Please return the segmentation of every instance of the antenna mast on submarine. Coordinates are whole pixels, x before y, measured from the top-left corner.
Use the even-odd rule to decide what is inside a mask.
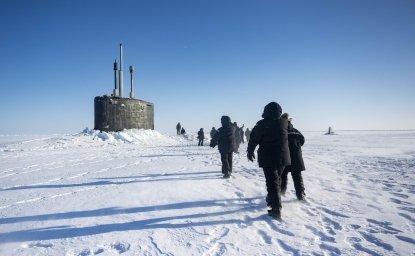
[[[120,61],[119,78],[119,97],[123,98],[123,59],[122,44],[120,44]]]
[[[131,87],[130,94],[130,98],[134,98],[133,83],[133,77],[134,67],[132,65],[129,67],[130,75]]]
[[[114,87],[113,96],[116,97],[118,96],[117,78],[117,75],[118,67],[116,59],[115,58],[114,65]]]

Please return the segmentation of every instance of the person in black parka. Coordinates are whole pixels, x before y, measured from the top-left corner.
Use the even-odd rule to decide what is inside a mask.
[[[259,167],[262,167],[265,175],[267,191],[267,198],[266,196],[267,205],[272,208],[267,212],[275,219],[281,220],[281,202],[280,179],[285,166],[290,165],[291,162],[288,145],[288,120],[280,117],[282,112],[281,106],[275,102],[271,102],[265,106],[264,111],[262,115],[263,119],[257,122],[250,135],[247,152],[247,157],[251,162],[255,158],[254,151],[257,145],[259,145],[258,152],[257,151]]]
[[[251,132],[248,127],[245,132],[246,140],[248,143],[249,141]]]
[[[241,143],[241,139],[239,129],[240,131],[240,129],[237,124],[237,122],[234,122],[233,125],[235,128],[235,146],[234,153],[238,153],[239,155],[239,147]]]
[[[219,151],[221,155],[222,169],[222,173],[224,178],[229,178],[232,173],[232,169],[233,153],[235,149],[235,142],[237,134],[236,127],[232,125],[231,120],[229,116],[222,116],[221,121],[222,127],[219,128],[211,141],[210,146],[213,147],[218,146]]]
[[[241,139],[241,143],[245,143],[244,138],[244,132],[243,127],[244,129],[244,125],[243,123],[242,127],[239,128],[239,131]]]
[[[217,131],[216,131],[215,127],[212,127],[211,131],[210,132],[210,136],[212,140],[213,138]]]
[[[289,118],[288,113],[283,113],[282,118],[288,119],[288,136],[289,146],[291,161],[291,165],[285,167],[284,171],[281,178],[281,192],[284,196],[287,188],[288,178],[288,173],[291,172],[296,194],[298,200],[305,200],[305,190],[302,176],[301,172],[305,169],[304,160],[303,160],[301,147],[305,144],[305,138],[298,130],[294,128],[291,122],[292,118]]]
[[[198,146],[203,146],[204,136],[204,132],[202,127],[198,132],[198,136],[197,137],[199,141],[198,142]]]
[[[182,134],[181,133],[181,127],[182,129],[180,122],[176,125],[177,136],[178,135]]]

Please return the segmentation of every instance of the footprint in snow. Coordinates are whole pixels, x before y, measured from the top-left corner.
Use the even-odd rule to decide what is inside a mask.
[[[331,256],[337,255],[341,255],[341,252],[337,247],[333,246],[323,243],[322,242],[319,246],[321,250],[328,251]]]
[[[292,232],[288,231],[285,225],[284,224],[284,219],[281,221],[277,221],[273,219],[267,214],[266,214],[262,217],[263,219],[267,225],[266,225],[269,230],[274,230],[280,233],[281,234],[293,237],[295,236]]]
[[[327,231],[330,235],[336,235],[335,229],[336,230],[342,230],[342,229],[341,225],[337,222],[325,216],[323,216],[321,222],[322,220],[321,226],[323,226]]]
[[[358,252],[363,252],[369,255],[374,256],[381,256],[383,255],[379,253],[366,247],[361,244],[362,239],[355,237],[347,237],[345,240],[347,244],[348,244],[356,250],[359,251],[354,254],[357,255],[361,255],[359,254],[366,255]]]
[[[404,218],[413,223],[414,224],[415,224],[415,220],[414,218],[407,214],[401,213],[399,213],[397,214]]]
[[[308,216],[313,217],[319,216],[318,215],[318,214],[317,210],[312,208],[308,208],[302,207],[301,210],[305,212]]]
[[[272,244],[272,237],[265,232],[266,231],[260,230],[256,230],[255,233],[259,236],[261,241],[265,244]]]
[[[209,237],[207,238],[207,242],[210,243],[214,243],[224,237],[229,233],[229,228],[225,228],[221,227],[222,228],[215,228],[209,233]]]
[[[383,221],[379,221],[371,219],[367,219],[365,220],[369,223],[369,227],[371,227],[370,231],[371,233],[375,233],[394,234],[400,233],[403,231],[391,227],[392,223],[391,222]]]
[[[412,204],[408,202],[399,200],[399,199],[394,198],[390,198],[390,201],[396,204],[402,205],[411,206]]]
[[[242,192],[238,191],[234,193],[236,194],[235,195],[239,198],[243,198],[244,196],[244,194]]]
[[[300,250],[290,246],[282,240],[278,239],[278,242],[279,246],[285,251],[290,253],[286,253],[288,254],[296,256],[299,255],[297,256],[301,255],[300,252]]]
[[[345,215],[335,211],[329,209],[324,207],[317,207],[326,213],[331,215],[337,217],[349,218],[349,216]]]
[[[80,252],[73,255],[81,256],[85,256],[94,255],[93,252],[92,253],[89,249],[85,249]]]
[[[409,197],[410,196],[405,194],[394,192],[390,193],[396,196],[401,198],[408,199]]]
[[[415,239],[409,237],[397,235],[395,237],[402,241],[412,244],[415,246]]]
[[[111,249],[116,252],[120,254],[125,252],[129,250],[130,248],[130,244],[125,242],[118,242],[111,244]]]
[[[389,251],[393,251],[393,246],[380,240],[381,239],[377,238],[372,234],[364,232],[359,232],[365,240],[369,242],[370,243],[377,245],[377,246]]]
[[[335,238],[328,235],[312,226],[306,225],[304,226],[311,231],[314,234],[322,241],[328,242],[335,243]]]
[[[402,206],[397,208],[411,213],[415,213],[415,208],[411,207]]]

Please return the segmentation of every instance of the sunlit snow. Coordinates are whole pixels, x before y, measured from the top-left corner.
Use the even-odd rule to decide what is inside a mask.
[[[324,132],[304,132],[306,142],[302,150],[307,170],[303,174],[307,197],[307,202],[297,201],[290,175],[287,194],[283,197],[282,222],[275,221],[266,214],[264,175],[256,163],[248,162],[246,156],[246,143],[241,145],[240,153],[234,155],[234,173],[230,179],[222,179],[220,157],[218,151],[207,146],[198,147],[194,134],[184,137],[147,130],[127,130],[116,133],[101,133],[87,129],[80,133],[72,135],[0,135],[0,255],[244,255],[415,255],[415,131],[336,132],[337,136],[324,136]]]

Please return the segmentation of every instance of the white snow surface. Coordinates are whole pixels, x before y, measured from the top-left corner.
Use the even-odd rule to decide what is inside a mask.
[[[288,191],[282,199],[282,223],[272,219],[267,215],[265,199],[266,192],[264,176],[257,163],[246,161],[246,143],[241,145],[240,154],[234,154],[233,176],[229,179],[222,179],[219,151],[206,145],[198,148],[194,133],[186,137],[172,136],[149,130],[128,130],[116,133],[101,133],[86,129],[81,133],[73,135],[23,136],[0,135],[0,255],[243,255],[415,255],[415,131],[379,131],[339,132],[334,136],[325,136],[323,132],[304,132],[306,142],[302,150],[307,170],[303,174],[307,197],[306,202],[296,200],[292,180],[289,175]]]

